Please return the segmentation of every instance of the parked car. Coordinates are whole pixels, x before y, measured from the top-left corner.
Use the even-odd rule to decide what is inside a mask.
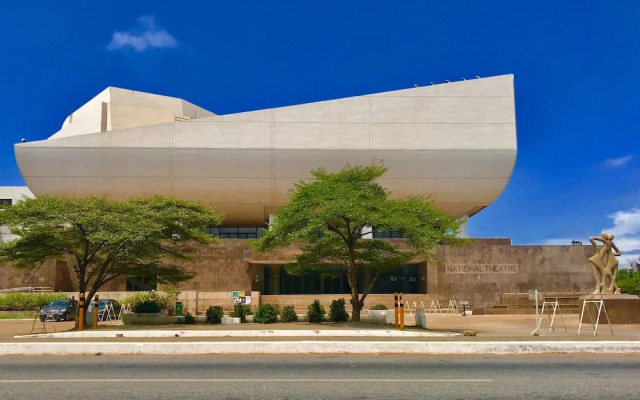
[[[64,321],[68,320],[75,319],[77,312],[77,302],[68,300],[55,300],[40,309],[40,320],[44,322],[48,313],[53,317],[55,321]]]
[[[104,313],[108,304],[110,304],[113,310],[113,313],[111,317],[113,320],[115,315],[116,320],[119,315],[120,311],[122,307],[116,300],[110,299],[99,299],[98,312],[98,319],[102,321]],[[87,309],[88,312],[92,312],[94,307],[92,301]],[[106,319],[106,316],[104,316],[104,319]]]

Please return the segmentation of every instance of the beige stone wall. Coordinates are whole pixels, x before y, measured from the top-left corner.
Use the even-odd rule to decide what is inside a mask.
[[[474,246],[457,248],[442,246],[437,249],[438,263],[423,263],[427,283],[426,294],[410,296],[414,300],[437,298],[446,303],[449,299],[468,300],[472,306],[484,306],[500,302],[501,293],[524,293],[535,290],[558,293],[588,293],[594,288],[587,260],[591,251],[590,246],[511,246],[508,239],[479,239]],[[231,308],[231,291],[236,290],[257,292],[262,286],[264,264],[284,264],[300,251],[294,246],[267,254],[256,254],[250,249],[248,240],[238,239],[228,239],[215,244],[198,246],[194,259],[182,263],[186,270],[196,272],[195,278],[188,282],[181,283],[177,288],[186,296],[183,300],[189,304],[186,309],[201,312],[211,305],[222,305],[227,309]],[[36,273],[24,272],[15,269],[6,263],[0,265],[0,288],[27,286],[49,286],[58,291],[72,291],[77,289],[72,271],[64,261],[46,263]],[[517,266],[517,272],[473,272],[455,273],[447,272],[447,265],[468,266]],[[264,297],[283,305],[292,302],[304,308],[303,303],[308,304],[318,295],[304,295],[282,300],[286,296]],[[103,287],[103,291],[125,291],[125,278],[120,278]],[[326,295],[327,305],[334,298],[342,297],[347,295]],[[372,296],[367,300],[368,305],[374,304],[377,300]],[[392,240],[401,243],[401,239]]]
[[[248,248],[249,241],[240,239],[225,239],[216,244],[199,246],[192,260],[186,261],[181,263],[187,271],[196,272],[196,277],[190,281],[178,285],[178,290],[221,291],[230,291],[235,290],[250,291],[252,287],[249,272],[249,263],[243,259],[244,250]]]
[[[438,249],[437,253],[440,263],[430,263],[427,268],[428,293],[437,294],[440,299],[468,300],[471,305],[480,306],[496,303],[500,303],[501,293],[525,293],[535,290],[551,293],[586,293],[591,291],[594,285],[587,260],[591,253],[590,246],[542,246],[538,245],[524,246],[489,245],[478,244],[470,247],[455,248],[444,246]],[[517,266],[517,273],[499,272],[471,272],[455,273],[447,272],[447,265],[476,266]]]
[[[0,262],[0,289],[14,288],[19,287],[49,287],[54,291],[64,291],[69,289],[69,272],[65,262],[57,261],[50,261],[45,263],[36,270],[22,270],[14,268],[9,262]]]

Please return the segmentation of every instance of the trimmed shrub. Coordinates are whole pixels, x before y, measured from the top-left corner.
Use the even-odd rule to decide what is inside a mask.
[[[13,293],[0,297],[0,311],[32,311],[37,310],[51,302],[57,300],[67,300],[68,298],[66,294],[60,293],[42,292],[30,293],[16,292],[18,293]]]
[[[264,304],[259,306],[256,312],[254,317],[254,321],[263,324],[268,323],[272,323],[276,322],[277,316],[277,311],[275,307],[271,304]]]
[[[251,307],[249,305],[243,304],[235,304],[234,307],[234,311],[229,315],[232,317],[238,317],[240,318],[242,323],[246,323],[246,315],[252,315]]]
[[[331,322],[347,322],[348,318],[348,315],[345,309],[345,299],[343,298],[331,301],[330,309],[329,318]]]
[[[298,321],[298,317],[295,311],[295,309],[293,305],[289,305],[283,307],[281,315],[282,322],[296,322]]]
[[[206,314],[206,320],[208,324],[220,324],[223,316],[224,315],[223,310],[221,306],[211,306],[207,309]]]
[[[324,322],[325,318],[325,312],[324,308],[317,299],[308,306],[307,319],[308,322],[315,323]]]
[[[158,313],[160,312],[160,308],[158,304],[154,301],[145,301],[135,305],[134,309],[133,307],[133,312],[138,313]]]
[[[155,300],[151,300],[150,292],[138,292],[124,299],[119,302],[124,306],[131,305],[132,309],[135,309],[138,304],[146,302],[155,302],[160,310],[165,310],[169,308],[173,308],[175,305],[175,301],[170,301],[168,296],[163,295],[156,292],[155,296]]]
[[[388,310],[387,306],[386,306],[383,304],[379,303],[371,307],[370,310]]]
[[[184,323],[187,324],[196,324],[197,322],[197,321],[196,317],[191,314],[192,313],[187,312],[184,317]]]

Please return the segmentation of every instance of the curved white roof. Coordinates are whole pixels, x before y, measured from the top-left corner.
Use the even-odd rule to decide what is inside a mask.
[[[226,213],[225,225],[261,225],[272,212],[287,201],[287,191],[295,182],[310,176],[309,171],[320,166],[336,171],[346,164],[367,164],[375,159],[382,160],[389,170],[379,181],[396,195],[431,195],[440,207],[456,216],[472,215],[493,202],[504,189],[512,173],[517,153],[513,75],[500,76],[229,115],[216,115],[179,99],[112,88],[107,102],[103,92],[72,115],[82,115],[82,119],[66,120],[61,131],[46,140],[15,145],[16,158],[25,180],[35,195],[52,194],[78,195],[101,194],[116,198],[156,194],[171,195],[205,202]],[[82,129],[70,127],[79,122]]]

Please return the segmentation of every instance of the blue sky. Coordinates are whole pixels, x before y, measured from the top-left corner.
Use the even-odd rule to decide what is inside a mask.
[[[13,145],[23,137],[32,140],[45,139],[59,129],[65,117],[109,85],[183,98],[218,114],[232,113],[399,89],[436,82],[511,73],[515,75],[516,111],[519,150],[515,170],[505,192],[497,201],[469,221],[470,235],[481,237],[511,237],[516,244],[543,243],[567,244],[572,240],[586,241],[606,229],[616,234],[616,242],[627,256],[620,266],[628,265],[629,256],[640,256],[640,175],[638,145],[640,98],[640,2],[475,1],[409,2],[370,1],[234,2],[193,1],[179,4],[167,1],[116,1],[102,2],[1,2],[0,7],[0,113],[0,185],[24,185],[13,155]]]

